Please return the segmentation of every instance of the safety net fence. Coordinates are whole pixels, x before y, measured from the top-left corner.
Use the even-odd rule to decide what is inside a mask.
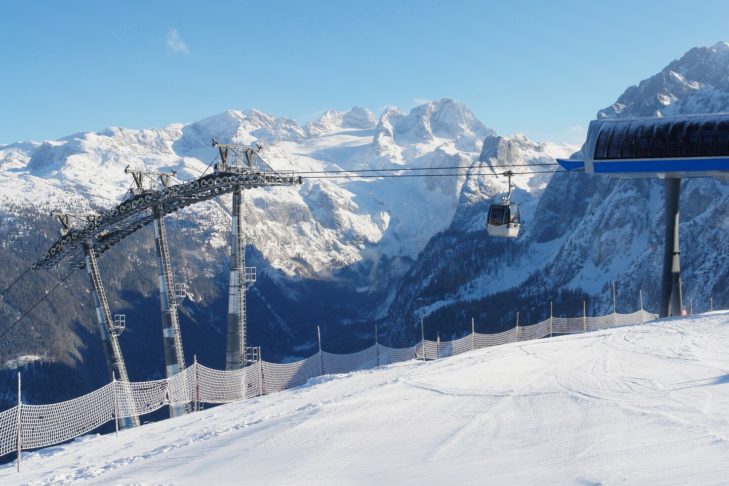
[[[611,314],[606,316],[570,318],[552,317],[536,324],[520,326],[498,333],[484,334],[474,332],[458,339],[447,341],[422,340],[413,347],[392,348],[378,343],[361,351],[348,354],[340,354],[321,351],[310,357],[292,363],[272,363],[260,360],[238,370],[224,371],[209,368],[195,362],[177,375],[164,379],[141,382],[114,381],[88,394],[64,402],[42,405],[21,404],[0,413],[0,456],[20,451],[48,447],[81,436],[113,420],[118,428],[139,423],[139,417],[166,406],[179,407],[186,411],[200,410],[204,404],[224,404],[305,385],[311,378],[327,374],[341,374],[414,359],[433,360],[456,355],[472,350],[514,342],[539,339],[561,334],[571,334],[637,324],[656,319],[657,315],[641,310],[630,314]]]

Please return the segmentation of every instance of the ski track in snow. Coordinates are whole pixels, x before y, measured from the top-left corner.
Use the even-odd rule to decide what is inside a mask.
[[[320,377],[300,388],[216,408],[106,436],[88,435],[72,443],[24,454],[21,473],[16,475],[14,462],[0,467],[0,483],[5,484],[247,484],[551,484],[725,484],[729,451],[729,314],[717,314],[488,348],[433,362],[410,362],[345,375]]]

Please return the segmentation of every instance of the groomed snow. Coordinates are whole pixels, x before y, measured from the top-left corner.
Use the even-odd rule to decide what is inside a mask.
[[[15,463],[0,467],[0,483],[63,484],[80,482],[112,484],[481,484],[726,484],[729,446],[729,313],[718,314],[495,347],[433,362],[410,362],[344,376],[323,377],[302,388],[219,407],[112,435],[86,437],[74,443],[24,455],[21,474],[15,474]]]

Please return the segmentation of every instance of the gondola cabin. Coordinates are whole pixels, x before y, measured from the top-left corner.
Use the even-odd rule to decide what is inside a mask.
[[[504,197],[501,204],[491,204],[487,216],[487,229],[489,236],[496,237],[501,237],[514,238],[518,237],[519,231],[521,226],[519,209],[517,204],[508,202],[510,201]]]

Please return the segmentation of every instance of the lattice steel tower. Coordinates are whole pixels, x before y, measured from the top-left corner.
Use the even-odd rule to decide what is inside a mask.
[[[258,360],[257,348],[247,346],[247,320],[246,297],[247,290],[256,282],[256,267],[246,267],[245,260],[245,242],[242,191],[241,184],[234,184],[232,194],[231,247],[231,260],[229,280],[227,328],[226,353],[226,370],[235,370]],[[215,166],[216,173],[245,173],[253,170],[260,146],[251,147],[221,144],[214,141],[213,145],[219,149],[220,163]]]
[[[127,370],[118,339],[119,329],[115,328],[106,294],[100,274],[92,241],[88,240],[83,242],[87,273],[90,278],[92,285],[100,336],[104,353],[111,379],[117,379],[123,382],[129,382]],[[61,234],[64,238],[70,233],[71,229],[70,221],[71,215],[58,212],[52,214],[57,217],[61,224]],[[119,426],[123,428],[130,428],[140,425],[138,416],[135,415],[118,420]],[[126,409],[134,410],[133,403],[128,403]],[[123,399],[132,398],[124,396]]]
[[[158,278],[162,319],[163,347],[164,353],[166,375],[169,379],[182,371],[186,368],[178,316],[174,277],[170,259],[164,215],[164,209],[160,204],[152,206],[152,213],[154,222],[155,245],[158,268]],[[135,170],[126,167],[125,172],[132,175],[134,182],[132,192],[135,197],[152,191],[156,182],[163,188],[169,188],[171,179],[176,175],[173,171],[169,173]],[[181,415],[190,411],[189,405],[169,405],[170,417]],[[145,188],[145,179],[148,184]]]

